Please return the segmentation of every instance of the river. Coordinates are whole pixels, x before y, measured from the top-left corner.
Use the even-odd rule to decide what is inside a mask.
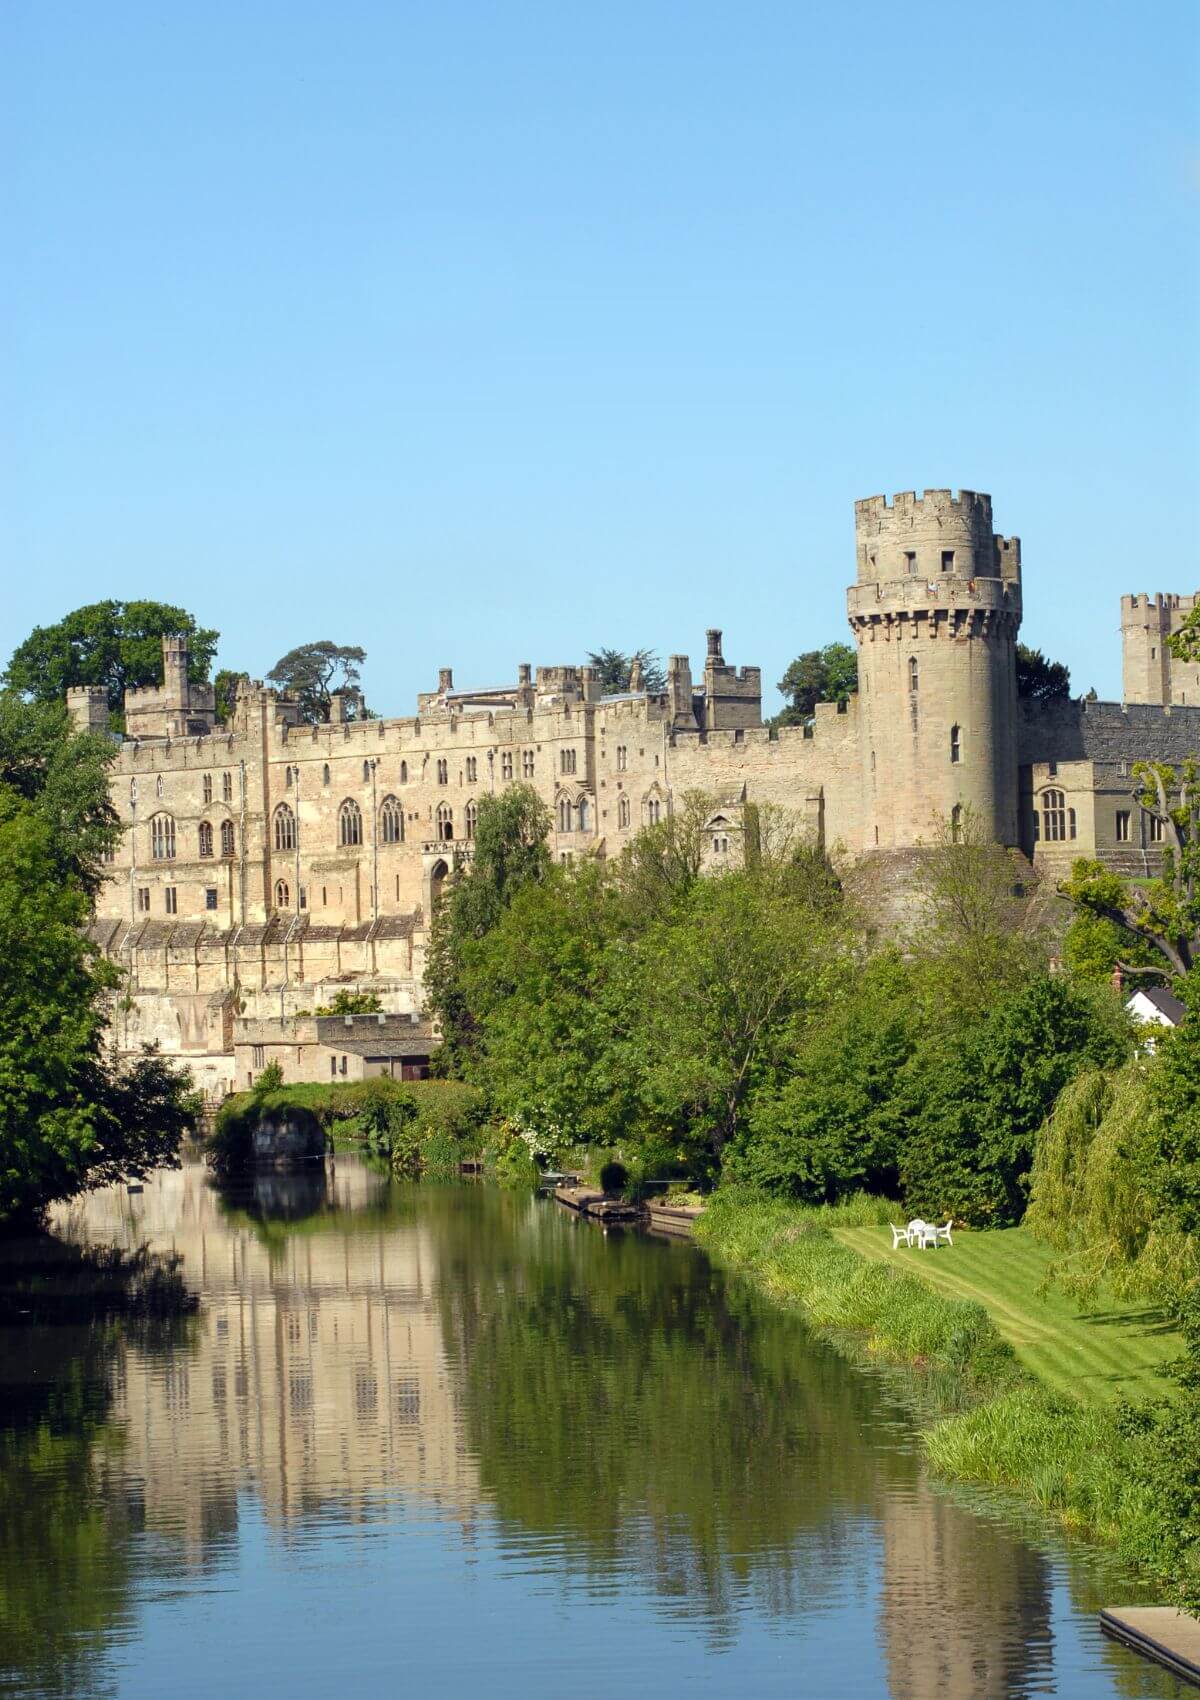
[[[887,1379],[858,1371],[688,1245],[599,1231],[546,1202],[481,1186],[401,1187],[343,1156],[326,1176],[266,1178],[237,1195],[219,1193],[199,1164],[158,1175],[138,1194],[111,1188],[58,1213],[59,1243],[175,1252],[196,1307],[187,1315],[92,1315],[64,1274],[28,1281],[48,1242],[0,1246],[0,1694],[19,1696],[365,1695],[599,1698],[620,1689],[659,1696],[824,1697],[1161,1696],[1184,1692],[1173,1680],[1100,1637],[1094,1613],[1113,1589],[1095,1563],[935,1488],[924,1475],[912,1423]]]

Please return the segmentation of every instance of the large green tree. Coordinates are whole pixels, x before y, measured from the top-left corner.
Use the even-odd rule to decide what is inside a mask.
[[[772,725],[783,726],[802,724],[811,719],[818,702],[845,703],[857,690],[857,654],[853,647],[841,642],[826,644],[822,649],[801,653],[790,664],[776,687],[787,700],[785,708],[773,720]]]
[[[94,953],[85,934],[91,898],[103,875],[102,858],[118,830],[107,800],[107,768],[113,750],[107,739],[74,735],[62,706],[32,703],[9,691],[0,696],[0,1217],[30,1214],[89,1185],[136,1174],[171,1158],[190,1119],[186,1103],[187,1078],[152,1053],[125,1067],[114,1062],[106,1046],[107,1011],[118,980],[114,968]]]
[[[282,656],[267,676],[268,682],[297,701],[305,723],[319,724],[330,720],[332,694],[357,687],[366,653],[361,647],[335,644],[327,639],[297,646]]]
[[[597,672],[605,695],[620,694],[629,691],[634,663],[640,663],[642,678],[642,688],[653,693],[662,692],[666,686],[666,675],[658,655],[647,647],[631,652],[625,652],[615,648],[603,648],[589,654],[588,662]]]
[[[1067,665],[1049,660],[1041,651],[1019,643],[1016,652],[1017,687],[1019,696],[1037,702],[1045,702],[1068,698],[1070,693],[1070,674]]]
[[[36,628],[12,654],[3,682],[8,688],[42,703],[62,701],[69,686],[105,686],[110,713],[121,714],[125,689],[163,683],[162,637],[182,633],[189,639],[189,675],[195,684],[207,680],[220,633],[199,627],[193,614],[180,607],[147,600],[104,600],[75,610],[53,625]]]

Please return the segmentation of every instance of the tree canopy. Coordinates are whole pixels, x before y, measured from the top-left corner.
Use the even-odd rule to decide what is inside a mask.
[[[275,665],[267,676],[268,682],[297,701],[304,721],[311,724],[327,722],[330,717],[332,696],[334,692],[357,687],[366,653],[361,647],[337,645],[327,639],[300,645],[287,652]]]
[[[53,625],[36,628],[12,654],[3,682],[6,687],[42,703],[62,701],[69,686],[105,686],[110,713],[121,714],[125,689],[163,683],[162,637],[177,634],[187,635],[189,643],[189,676],[194,684],[207,680],[219,636],[217,631],[199,627],[194,616],[182,608],[157,602],[105,600],[75,610]]]
[[[640,663],[642,672],[642,688],[653,693],[663,692],[666,686],[666,675],[658,655],[647,647],[629,653],[613,648],[603,648],[598,651],[589,653],[588,662],[598,673],[604,694],[609,695],[620,694],[629,691],[634,662]]]
[[[118,978],[112,966],[96,956],[84,932],[92,895],[103,877],[103,856],[119,831],[108,801],[107,771],[114,747],[104,738],[74,735],[62,704],[36,704],[9,690],[0,696],[0,1048],[0,1217],[34,1213],[51,1201],[170,1159],[190,1118],[185,1103],[186,1077],[152,1053],[126,1066],[114,1064],[104,1043],[108,1009]]]
[[[773,722],[776,726],[802,724],[811,718],[818,702],[844,703],[858,690],[857,654],[853,646],[835,641],[820,649],[802,653],[791,662],[777,686],[782,695],[788,699],[785,707]]]
[[[1039,702],[1045,702],[1070,697],[1070,674],[1067,665],[1047,659],[1041,651],[1018,643],[1016,653],[1017,691],[1020,697]]]

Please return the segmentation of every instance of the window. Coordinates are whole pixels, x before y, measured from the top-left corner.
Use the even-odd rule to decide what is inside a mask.
[[[290,806],[282,802],[274,812],[274,847],[276,851],[289,851],[296,849],[296,818]]]
[[[1128,842],[1130,838],[1130,812],[1118,810],[1115,819],[1116,827],[1115,834],[1117,842]]]
[[[478,816],[478,804],[473,800],[467,803],[465,811],[465,831],[467,839],[474,839],[476,831]]]
[[[205,910],[211,912],[216,912],[218,905],[218,893],[217,888],[205,888]]]
[[[262,1045],[252,1045],[252,1067],[256,1069],[262,1069],[265,1065],[265,1047]]]
[[[288,883],[281,879],[275,883],[275,907],[282,909],[288,908],[290,904],[290,893]]]
[[[619,799],[618,808],[618,827],[627,829],[630,824],[630,804],[628,796],[623,796]]]
[[[1064,841],[1067,825],[1064,793],[1057,789],[1047,789],[1042,796],[1043,839],[1048,843]]]
[[[1151,843],[1162,843],[1165,839],[1165,823],[1160,817],[1151,816],[1149,822],[1149,838]]]
[[[151,854],[153,860],[169,860],[175,858],[175,824],[172,817],[165,815],[156,815],[151,822]]]
[[[436,836],[439,841],[452,841],[454,835],[452,810],[449,805],[443,803],[438,806],[436,813]]]
[[[533,749],[523,750],[522,761],[523,778],[528,779],[533,779],[535,771],[535,755]]]
[[[400,766],[400,782],[403,784],[407,783],[408,777],[407,762],[402,759]]]
[[[963,811],[961,803],[956,803],[951,809],[951,832],[952,842],[959,843],[962,839]]]
[[[953,571],[954,563],[954,550],[943,550],[941,553],[941,569],[944,573]]]
[[[340,1073],[344,1076],[347,1072],[347,1056],[343,1054],[340,1060]]]
[[[293,769],[290,765],[285,768],[285,788],[292,789],[293,781]]]
[[[917,567],[917,559],[915,551],[905,551],[904,555],[905,567],[906,572],[910,574],[915,574]]]
[[[512,752],[503,752],[501,759],[501,776],[503,781],[511,781],[514,776],[514,762]]]
[[[162,775],[160,773],[156,778],[156,797],[161,799],[164,794],[164,783]]]
[[[198,839],[199,857],[204,858],[212,858],[214,851],[214,841],[212,825],[207,822],[201,822],[198,829]]]
[[[590,831],[590,805],[587,797],[580,797],[578,805],[578,826],[581,833]]]
[[[345,848],[362,844],[362,822],[361,811],[357,803],[352,799],[346,799],[341,805],[339,813],[339,844]]]
[[[380,835],[384,844],[393,844],[402,842],[404,837],[404,824],[403,813],[396,798],[390,794],[384,800],[380,809]]]
[[[331,778],[331,772],[329,764],[324,763],[322,773],[322,782],[324,786],[328,786]]]
[[[234,824],[230,821],[224,821],[221,825],[220,837],[221,843],[221,857],[233,857],[235,848],[234,833]]]
[[[106,864],[111,864],[115,862],[116,851],[113,845],[109,844],[103,848],[102,855],[102,861]]]
[[[571,832],[572,828],[572,807],[570,799],[564,796],[559,799],[558,808],[558,830],[563,833]]]
[[[336,1055],[331,1055],[330,1060],[330,1070],[332,1078],[337,1076],[337,1059]]]
[[[233,792],[232,783],[232,776],[231,772],[227,771],[222,774],[222,798],[224,802],[229,803],[232,801]]]
[[[572,749],[565,749],[560,752],[561,772],[565,775],[574,775],[576,771],[576,751]]]
[[[166,887],[164,890],[165,908],[167,913],[173,915],[177,913],[177,888],[173,887]]]
[[[627,767],[627,746],[622,745],[618,745],[616,749],[616,766],[618,771],[626,771]]]
[[[298,894],[298,908],[304,911],[307,907],[307,902],[306,889],[300,886]]]
[[[911,656],[908,663],[909,689],[911,693],[916,693],[919,688],[919,665],[917,656]]]
[[[1047,772],[1049,777],[1053,777],[1057,776],[1058,765],[1056,760],[1052,760],[1047,763]]]
[[[724,835],[714,835],[712,839],[712,849],[714,854],[724,855],[728,853],[729,845],[728,837]]]
[[[660,819],[660,801],[656,798],[652,798],[647,801],[646,808],[647,822],[652,825],[658,823]]]
[[[467,783],[477,783],[477,758],[473,756],[468,756],[465,763]]]
[[[958,724],[951,726],[950,737],[950,759],[952,764],[958,763],[961,758],[961,738]]]
[[[140,913],[148,913],[150,909],[150,889],[144,887],[138,888],[137,895],[137,908]]]
[[[1071,808],[1067,810],[1068,816],[1068,836],[1070,840],[1076,839],[1076,814],[1075,809]]]
[[[362,779],[364,784],[369,783],[371,778],[371,766],[369,760],[364,760],[362,766]]]
[[[213,801],[213,792],[212,775],[207,773],[203,776],[202,783],[202,800],[204,805],[207,806]]]

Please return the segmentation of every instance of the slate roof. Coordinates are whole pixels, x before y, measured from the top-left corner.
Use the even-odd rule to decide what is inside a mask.
[[[1180,1025],[1187,1015],[1186,1006],[1167,989],[1159,987],[1139,988],[1140,995],[1147,999],[1165,1017],[1175,1026]]]

